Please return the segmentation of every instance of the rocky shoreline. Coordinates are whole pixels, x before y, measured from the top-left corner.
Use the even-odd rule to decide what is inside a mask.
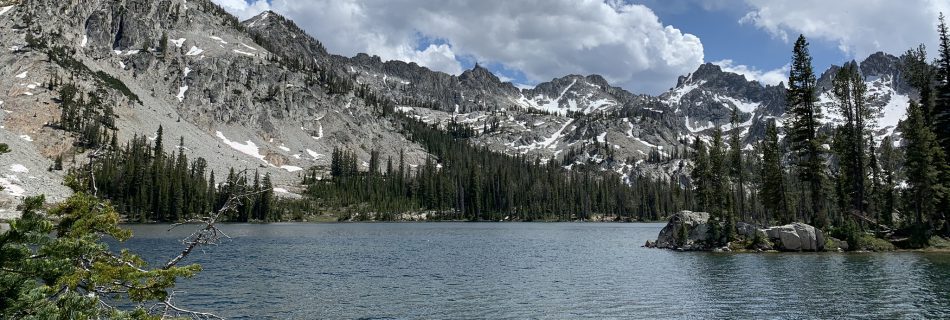
[[[758,252],[771,251],[809,252],[826,251],[843,251],[848,249],[847,242],[826,236],[821,230],[810,225],[802,223],[793,223],[779,226],[761,227],[742,222],[736,223],[735,230],[736,238],[722,246],[716,245],[714,241],[710,241],[710,229],[713,223],[718,223],[722,227],[722,222],[710,222],[710,214],[703,212],[681,211],[671,216],[667,224],[660,232],[656,241],[647,241],[644,247],[688,251],[714,251],[718,252],[737,251],[754,251]]]

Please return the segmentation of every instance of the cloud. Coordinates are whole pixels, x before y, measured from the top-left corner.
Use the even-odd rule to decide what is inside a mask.
[[[925,44],[935,53],[937,39],[936,30],[938,12],[950,13],[950,1],[942,0],[900,1],[876,0],[839,0],[835,1],[817,0],[782,1],[754,0],[746,0],[752,8],[739,22],[757,27],[786,42],[792,41],[800,34],[804,34],[807,38],[824,40],[835,44],[845,54],[855,58],[862,58],[878,51],[899,54],[921,43]]]
[[[642,5],[625,4],[619,1],[580,0],[466,1],[391,0],[271,0],[269,8],[292,19],[325,45],[331,52],[351,56],[361,52],[378,55],[385,60],[398,59],[416,62],[434,69],[456,74],[461,70],[461,65],[448,59],[461,57],[497,65],[520,72],[530,82],[545,81],[568,74],[600,74],[613,83],[637,92],[656,93],[671,86],[678,76],[694,71],[703,61],[703,47],[699,38],[662,23],[653,11]],[[215,0],[233,12],[246,12],[239,0]],[[264,0],[247,4],[247,8],[259,8]],[[438,39],[440,44],[434,46],[427,43],[427,39]]]
[[[242,20],[245,20],[252,17],[257,14],[270,9],[270,4],[266,1],[254,1],[250,3],[244,0],[212,0],[216,3]]]
[[[789,64],[777,69],[764,71],[747,65],[735,64],[733,60],[728,59],[712,62],[712,63],[721,67],[723,71],[744,75],[748,81],[757,81],[766,85],[777,85],[787,80],[787,75],[790,68]]]

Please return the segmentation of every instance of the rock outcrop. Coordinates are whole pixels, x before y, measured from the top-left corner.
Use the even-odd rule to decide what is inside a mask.
[[[812,226],[802,223],[793,223],[786,225],[772,227],[764,230],[769,238],[776,244],[776,248],[785,251],[823,251],[825,241],[824,236],[822,231]]]
[[[810,251],[824,251],[825,238],[822,231],[812,226],[802,223],[795,223],[762,229],[748,223],[737,222],[735,233],[741,240],[751,244],[741,246],[750,250]],[[671,216],[667,224],[660,232],[655,242],[649,241],[643,246],[654,248],[686,250],[702,250],[727,251],[731,245],[722,248],[709,246],[707,239],[710,215],[704,212],[682,211]]]
[[[661,230],[658,238],[655,244],[656,248],[692,250],[702,249],[707,238],[709,214],[704,212],[681,211],[671,216],[666,226]]]

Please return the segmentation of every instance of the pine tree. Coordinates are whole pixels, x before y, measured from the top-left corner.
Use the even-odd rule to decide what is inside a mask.
[[[804,36],[800,35],[794,46],[793,55],[787,91],[787,111],[790,116],[789,131],[788,135],[791,141],[791,148],[795,155],[797,171],[801,181],[806,184],[810,197],[810,218],[813,225],[818,228],[824,228],[827,224],[827,219],[823,203],[823,191],[824,169],[821,147],[823,142],[818,132],[821,116],[821,109],[816,103],[816,79],[812,68],[810,55],[808,49],[808,43]]]
[[[933,88],[935,73],[934,67],[927,61],[927,51],[925,46],[921,43],[916,49],[908,50],[900,57],[901,63],[901,70],[902,76],[911,87],[917,90],[920,96],[920,104],[925,117],[926,122],[931,125],[933,124],[934,100]]]
[[[705,144],[699,138],[695,138],[693,145],[694,152],[692,160],[694,166],[691,172],[691,179],[693,187],[695,203],[694,204],[694,210],[699,211],[708,211],[712,204],[712,191],[710,185],[710,168],[708,156]]]
[[[922,110],[916,102],[911,101],[907,111],[907,118],[902,124],[902,132],[905,142],[904,147],[905,159],[906,181],[909,186],[906,191],[910,211],[914,213],[914,220],[919,226],[929,221],[931,229],[936,229],[942,227],[934,224],[944,218],[944,210],[937,210],[938,203],[945,195],[946,189],[942,175],[947,169],[946,159],[942,150],[937,143],[935,134],[931,131],[930,127],[926,125]]]
[[[881,171],[881,190],[878,194],[880,215],[884,224],[890,226],[894,226],[893,214],[897,206],[895,193],[896,183],[898,181],[897,174],[899,159],[898,151],[894,148],[892,139],[888,136],[883,139],[881,143],[879,160],[879,164]]]
[[[762,186],[759,192],[764,209],[766,213],[767,221],[762,221],[767,223],[774,219],[784,223],[792,222],[792,217],[788,207],[784,182],[785,180],[781,162],[782,154],[778,139],[778,132],[774,120],[770,120],[766,125],[766,133],[761,147],[763,151],[763,157],[761,163],[760,173]]]
[[[731,122],[732,131],[730,135],[729,165],[730,173],[736,186],[736,214],[742,217],[748,217],[745,204],[746,197],[745,186],[746,174],[743,159],[739,123],[738,110],[735,106],[732,111]]]
[[[935,74],[936,76],[935,101],[932,113],[933,117],[933,124],[932,128],[936,136],[936,140],[941,146],[945,154],[950,154],[950,35],[942,12],[939,17],[938,32],[939,36],[938,47],[939,56],[936,62]]]
[[[870,149],[866,135],[873,128],[872,124],[873,111],[866,102],[866,87],[864,79],[858,69],[857,63],[852,61],[838,71],[833,81],[833,92],[836,99],[836,107],[845,120],[842,127],[838,129],[836,139],[836,152],[839,159],[839,170],[846,171],[841,173],[841,191],[849,201],[845,210],[865,215],[867,211],[867,169],[868,165],[866,157]]]
[[[273,197],[274,193],[272,181],[269,173],[266,173],[261,181],[261,192],[259,196],[258,203],[260,203],[260,210],[264,216],[264,221],[279,221],[280,217],[277,212],[273,208]]]
[[[713,132],[712,143],[709,152],[709,164],[712,199],[713,204],[709,210],[712,216],[717,221],[724,223],[724,227],[720,232],[720,239],[718,244],[722,245],[729,241],[733,236],[734,232],[734,218],[732,214],[730,195],[728,187],[728,172],[726,164],[726,153],[721,128],[717,127]]]

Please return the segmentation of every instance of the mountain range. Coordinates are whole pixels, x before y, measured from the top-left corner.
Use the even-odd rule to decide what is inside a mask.
[[[475,130],[470,142],[497,151],[540,159],[558,159],[567,168],[582,162],[617,172],[630,181],[641,175],[681,180],[690,164],[680,158],[692,138],[709,139],[716,126],[726,131],[741,130],[744,148],[752,150],[764,133],[765,120],[775,119],[780,126],[785,116],[785,87],[762,84],[708,63],[679,79],[669,90],[658,95],[637,94],[612,85],[599,75],[566,75],[522,90],[479,65],[454,76],[402,61],[386,61],[365,53],[350,58],[329,53],[323,45],[287,18],[269,11],[242,22],[209,0],[19,0],[0,4],[0,105],[0,141],[9,144],[11,152],[0,157],[0,213],[11,212],[22,196],[46,193],[50,201],[59,201],[71,192],[62,183],[66,171],[50,169],[58,157],[67,168],[96,154],[76,145],[76,134],[59,128],[61,93],[52,83],[72,82],[83,92],[93,93],[114,109],[118,143],[143,135],[155,140],[159,125],[164,129],[165,149],[207,159],[209,168],[222,173],[235,166],[272,174],[278,195],[295,196],[303,170],[315,166],[326,171],[334,148],[352,149],[361,160],[368,160],[371,151],[379,151],[383,157],[404,155],[409,165],[421,165],[428,155],[424,147],[411,141],[393,120],[373,113],[379,104],[354,91],[368,92],[396,102],[395,110],[428,123],[444,126],[463,124]],[[869,101],[878,109],[875,137],[893,135],[914,92],[901,77],[900,59],[887,53],[875,53],[858,63],[868,86]],[[825,110],[825,122],[829,127],[840,120],[832,109],[831,81],[838,66],[821,72],[819,101]],[[735,108],[740,122],[735,128],[729,121]]]

